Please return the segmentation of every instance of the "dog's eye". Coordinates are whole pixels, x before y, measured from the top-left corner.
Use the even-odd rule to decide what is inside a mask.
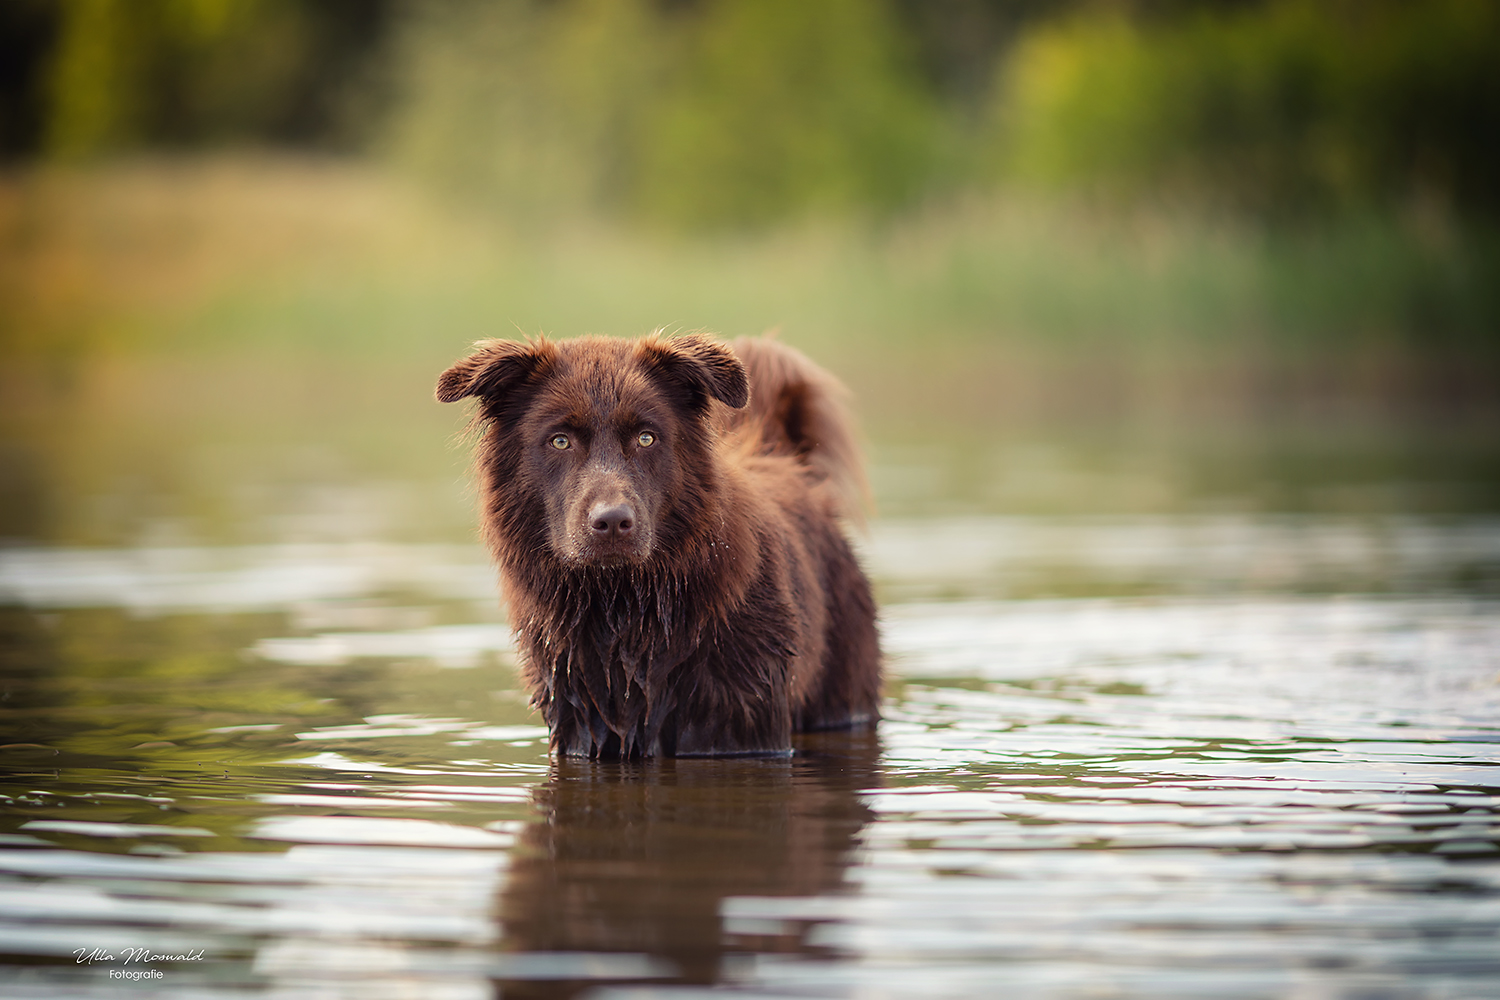
[[[650,448],[654,443],[656,438],[653,432],[647,431],[642,431],[638,436],[637,441],[641,448]]]
[[[550,441],[553,448],[560,450],[564,450],[570,447],[570,441],[567,435],[559,433],[553,436]]]

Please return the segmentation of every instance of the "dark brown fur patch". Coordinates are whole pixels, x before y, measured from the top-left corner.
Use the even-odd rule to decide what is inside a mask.
[[[732,348],[697,334],[670,340],[654,335],[639,340],[487,341],[441,376],[436,395],[444,401],[478,397],[476,466],[484,537],[498,565],[527,683],[559,753],[594,757],[788,753],[792,731],[857,725],[877,717],[880,681],[879,655],[871,590],[843,532],[843,521],[860,516],[865,491],[857,447],[836,381],[800,354],[771,340],[742,340]]]

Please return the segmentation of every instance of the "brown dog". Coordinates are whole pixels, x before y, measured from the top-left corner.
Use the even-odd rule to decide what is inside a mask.
[[[600,757],[788,753],[792,731],[850,726],[876,719],[880,687],[878,643],[871,590],[842,531],[842,521],[858,514],[864,483],[850,424],[838,402],[838,384],[799,353],[770,340],[741,340],[733,348],[696,334],[669,340],[654,334],[640,340],[488,341],[441,376],[436,397],[443,402],[479,397],[477,462],[484,536],[497,563],[522,654],[523,674],[559,753]]]

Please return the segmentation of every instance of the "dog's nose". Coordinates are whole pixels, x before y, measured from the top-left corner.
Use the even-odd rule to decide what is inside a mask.
[[[610,505],[602,504],[595,505],[590,512],[590,522],[593,530],[598,536],[627,535],[634,526],[634,512],[630,505],[623,503]]]

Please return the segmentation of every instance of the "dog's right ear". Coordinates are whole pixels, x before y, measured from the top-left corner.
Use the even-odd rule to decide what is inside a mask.
[[[500,397],[550,366],[556,357],[556,348],[544,339],[526,343],[502,340],[487,340],[478,342],[474,353],[451,367],[440,376],[436,390],[436,399],[441,402],[455,402],[472,395],[487,399]]]

